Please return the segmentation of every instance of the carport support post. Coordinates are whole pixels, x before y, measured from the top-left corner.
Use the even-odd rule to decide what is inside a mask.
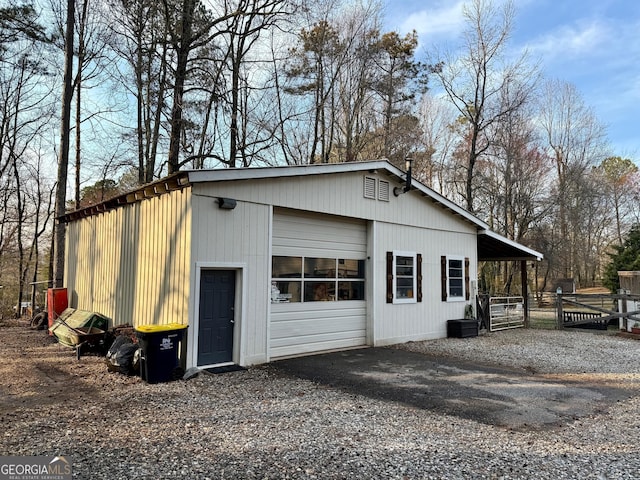
[[[521,279],[523,302],[524,328],[529,328],[529,308],[528,289],[528,285],[527,264],[526,260],[521,260]]]

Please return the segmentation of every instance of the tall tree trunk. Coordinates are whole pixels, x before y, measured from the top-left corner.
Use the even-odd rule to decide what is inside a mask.
[[[181,35],[176,50],[176,63],[175,80],[171,123],[170,141],[168,163],[168,174],[176,173],[180,167],[179,162],[180,140],[182,135],[183,121],[183,102],[184,88],[187,72],[188,58],[191,48],[192,36],[193,16],[196,4],[196,0],[184,0],[182,9],[181,30],[180,28]]]
[[[68,170],[70,135],[71,103],[73,94],[72,85],[74,29],[75,0],[67,0],[67,16],[65,42],[65,59],[64,82],[62,96],[61,135],[60,154],[58,164],[57,185],[55,215],[57,219],[66,213],[66,194]],[[54,287],[62,287],[64,282],[65,252],[65,225],[57,221],[54,227],[55,246],[54,251]]]
[[[76,89],[76,99],[75,138],[75,208],[80,209],[81,191],[81,96],[82,80],[85,56],[85,29],[87,21],[87,13],[89,0],[84,0],[82,7],[82,12],[79,21],[79,28],[77,70],[75,89]]]
[[[18,159],[12,154],[13,159],[12,159],[16,190],[17,225],[18,266],[19,284],[18,295],[16,309],[16,318],[19,318],[21,314],[21,306],[24,293],[25,279],[25,275],[26,271],[24,263],[25,254],[23,242],[24,214],[24,199],[22,191],[20,175],[18,168]]]

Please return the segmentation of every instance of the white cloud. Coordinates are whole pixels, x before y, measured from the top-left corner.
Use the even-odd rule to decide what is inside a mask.
[[[441,2],[436,6],[417,11],[409,14],[401,23],[400,30],[406,32],[413,30],[417,31],[421,40],[428,40],[431,44],[436,38],[440,39],[453,37],[454,38],[458,37],[463,26],[464,22],[462,12],[464,1],[460,0],[454,2]]]
[[[613,34],[606,24],[598,21],[592,21],[588,23],[583,23],[576,25],[564,25],[559,28],[533,40],[528,45],[529,51],[535,55],[538,55],[548,60],[552,60],[559,56],[565,58],[568,56],[575,58],[589,56],[604,50],[610,42]]]

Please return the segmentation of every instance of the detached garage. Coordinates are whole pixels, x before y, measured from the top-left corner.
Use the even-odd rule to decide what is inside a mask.
[[[371,162],[246,169],[185,171],[97,205],[67,214],[61,220],[67,224],[67,257],[65,278],[72,307],[101,312],[119,324],[188,323],[187,366],[248,365],[268,362],[274,359],[338,349],[446,337],[447,320],[463,318],[466,305],[475,305],[477,261],[487,255],[498,258],[507,252],[510,259],[541,259],[540,254],[489,231],[487,224],[414,180],[406,194],[393,189],[405,183],[405,173],[385,161]]]

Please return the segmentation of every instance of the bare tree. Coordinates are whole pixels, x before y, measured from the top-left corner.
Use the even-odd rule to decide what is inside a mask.
[[[29,162],[38,150],[48,124],[52,119],[52,87],[46,79],[51,75],[42,59],[48,57],[47,45],[41,39],[27,35],[22,38],[15,37],[15,41],[3,46],[3,53],[0,63],[0,183],[3,191],[0,214],[0,284],[6,285],[7,277],[11,284],[3,293],[4,298],[11,296],[17,301],[18,313],[25,289],[26,276],[32,257],[29,253],[34,215],[32,198],[29,194],[33,178],[30,174]],[[12,270],[4,268],[8,263]]]
[[[101,107],[96,111],[83,114],[83,110],[87,110],[82,100],[82,91],[92,87],[91,82],[99,79],[110,61],[105,54],[106,47],[109,43],[108,32],[98,15],[104,15],[104,12],[99,12],[99,8],[92,4],[90,9],[90,0],[83,0],[78,15],[77,22],[78,41],[76,70],[73,85],[75,93],[75,207],[79,208],[80,204],[82,157],[82,146],[81,137],[82,127],[85,119],[90,120],[94,115],[98,115],[103,108],[108,109],[108,106]]]
[[[539,119],[544,138],[546,152],[553,161],[556,175],[556,196],[558,233],[563,242],[563,247],[558,252],[558,275],[567,278],[576,276],[580,248],[573,239],[582,233],[578,221],[582,215],[592,213],[586,207],[587,203],[580,195],[588,192],[581,183],[591,168],[601,163],[606,157],[607,150],[605,130],[591,109],[586,105],[574,85],[556,80],[548,80],[543,87]]]
[[[421,160],[417,158],[414,168],[414,174],[419,180],[432,188],[439,193],[448,197],[453,197],[449,183],[450,160],[457,141],[457,133],[455,128],[456,118],[456,112],[450,103],[439,98],[427,94],[422,97],[419,115],[422,135],[421,150],[425,157]]]
[[[389,66],[389,52],[397,58],[391,45],[397,37],[391,35],[387,44],[389,50],[385,63],[380,32],[380,5],[374,1],[361,5],[330,5],[335,9],[332,13],[326,12],[309,29],[302,29],[298,39],[298,45],[291,50],[292,57],[287,66],[287,75],[290,82],[285,88],[288,93],[307,100],[301,104],[308,116],[309,161],[321,163],[359,160],[373,152],[383,152],[384,148],[375,144],[384,142],[383,113],[385,109],[382,102],[384,67],[392,80],[396,86],[400,85],[397,68]],[[386,96],[392,111],[398,106],[402,91],[399,87],[391,96]],[[394,120],[403,115],[397,115],[387,123],[390,129]],[[296,121],[305,122],[301,114]]]
[[[446,54],[441,58],[437,58],[434,64],[438,64],[436,75],[450,100],[468,124],[469,132],[469,142],[464,168],[466,172],[464,195],[467,209],[474,212],[474,186],[475,170],[478,159],[490,148],[492,139],[488,133],[490,127],[501,120],[504,116],[521,108],[530,95],[537,77],[536,68],[528,64],[526,52],[514,61],[507,59],[506,54],[507,44],[511,33],[515,13],[513,4],[510,0],[497,8],[491,0],[472,0],[470,4],[465,6],[463,11],[466,22],[466,28],[463,33],[464,53],[459,59],[450,54]],[[502,102],[502,93],[507,88],[511,91],[508,103]]]
[[[547,157],[540,148],[537,128],[531,120],[536,115],[531,105],[527,105],[522,108],[507,115],[498,123],[494,124],[491,134],[494,140],[493,145],[482,158],[478,165],[479,186],[476,192],[479,208],[477,213],[487,220],[492,229],[515,241],[527,244],[530,240],[532,230],[550,214],[549,196],[551,192],[548,186],[552,181],[552,169]],[[508,293],[519,284],[520,262],[491,262],[483,265],[481,269],[484,284],[493,292]]]
[[[175,54],[175,69],[170,127],[168,162],[168,174],[174,173],[181,168],[180,153],[180,147],[183,134],[184,122],[184,104],[185,84],[188,78],[190,57],[195,50],[210,43],[224,32],[215,27],[224,24],[227,20],[244,14],[244,12],[235,9],[235,5],[225,3],[222,11],[215,15],[206,9],[200,0],[183,0],[177,11],[177,16],[174,16],[175,6],[164,0],[163,3],[165,19],[168,27],[169,40]]]
[[[379,123],[375,114],[376,101],[373,86],[377,72],[374,62],[377,52],[377,43],[379,36],[379,17],[378,4],[368,4],[365,9],[354,11],[343,18],[339,27],[348,40],[347,60],[341,68],[338,77],[334,111],[338,133],[335,151],[333,153],[333,161],[348,162],[360,160],[362,152],[368,144],[370,132],[374,131]]]

